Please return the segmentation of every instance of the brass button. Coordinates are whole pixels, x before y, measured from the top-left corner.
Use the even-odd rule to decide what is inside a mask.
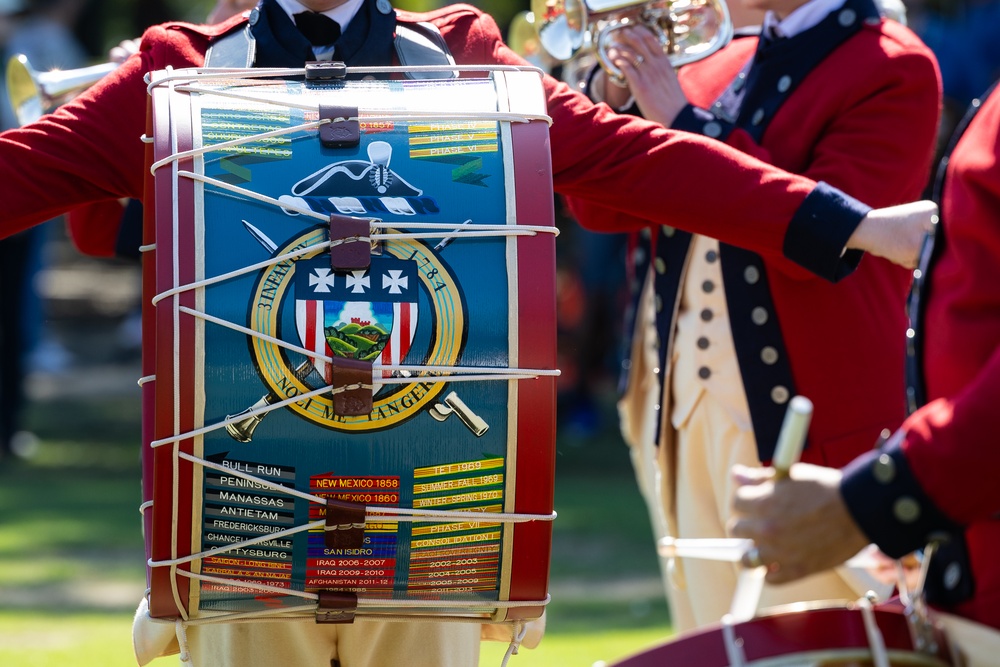
[[[651,237],[651,229],[648,227],[644,227],[639,232],[641,237],[645,239],[650,239]]]
[[[841,26],[848,27],[855,23],[857,16],[854,10],[848,8],[841,11],[838,15],[838,21]]]
[[[882,453],[878,458],[873,465],[872,471],[874,476],[877,481],[883,484],[890,484],[896,477],[895,463],[890,455]]]
[[[764,308],[759,306],[754,308],[751,312],[751,318],[754,323],[758,325],[763,325],[768,321],[769,317],[768,311]]]
[[[914,522],[919,518],[921,511],[919,504],[915,499],[909,496],[902,496],[893,504],[893,514],[900,522],[909,524]]]
[[[789,400],[790,396],[789,390],[785,387],[780,385],[774,386],[771,391],[771,398],[773,402],[780,405],[785,403]]]
[[[958,586],[961,581],[962,575],[962,570],[961,565],[957,562],[951,562],[945,569],[943,576],[943,583],[948,590],[953,590]]]
[[[781,93],[785,93],[790,89],[792,81],[791,77],[788,75],[783,75],[778,81],[777,86],[777,90]]]
[[[664,225],[662,228],[662,232],[664,236],[669,237],[673,237],[676,231],[674,227]]]
[[[662,311],[663,307],[663,301],[660,295],[656,295],[655,300],[655,310],[658,314]]]
[[[722,127],[718,122],[714,121],[710,121],[704,125],[703,129],[703,133],[708,137],[713,138],[718,138],[722,133]]]
[[[765,346],[761,351],[760,355],[762,362],[768,365],[772,365],[776,363],[779,357],[778,351],[773,346]]]
[[[761,124],[764,120],[765,112],[763,109],[759,108],[754,113],[751,119],[751,123],[756,126]]]
[[[744,278],[747,283],[752,285],[757,283],[760,278],[760,272],[755,266],[751,265],[746,267],[744,271]]]
[[[666,269],[666,265],[665,261],[661,257],[657,257],[654,261],[654,267],[656,272],[661,275],[665,273]]]

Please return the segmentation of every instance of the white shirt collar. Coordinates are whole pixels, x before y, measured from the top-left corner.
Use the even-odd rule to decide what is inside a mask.
[[[777,37],[792,37],[816,25],[832,12],[844,5],[844,0],[810,0],[787,15],[783,20],[779,21],[773,11],[768,11],[765,16],[762,27],[762,34],[770,34]]]
[[[347,26],[362,6],[365,0],[347,0],[346,2],[332,9],[321,13],[334,20],[340,25],[342,30],[346,30]],[[275,0],[290,17],[294,17],[295,14],[311,10],[296,0]]]

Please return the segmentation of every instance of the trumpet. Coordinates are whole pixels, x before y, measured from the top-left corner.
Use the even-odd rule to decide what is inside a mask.
[[[6,83],[10,102],[19,125],[23,125],[33,122],[48,112],[74,97],[117,68],[118,63],[107,63],[71,70],[55,70],[44,72],[39,72],[32,68],[27,57],[22,54],[14,56],[8,60],[6,71]]]
[[[652,31],[674,68],[709,56],[730,42],[733,35],[733,26],[726,3],[720,0],[531,0],[540,43],[555,58],[563,61],[570,60],[588,43],[593,44],[599,62],[611,78],[621,84],[625,76],[609,59],[607,50],[613,41],[614,32],[631,25],[640,25]]]

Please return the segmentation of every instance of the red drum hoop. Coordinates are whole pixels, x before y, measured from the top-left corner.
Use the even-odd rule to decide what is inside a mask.
[[[145,230],[143,384],[144,492],[151,616],[196,621],[267,615],[341,622],[362,614],[507,621],[540,617],[546,601],[553,512],[555,365],[555,253],[547,119],[539,74],[506,69],[475,78],[431,81],[293,81],[256,79],[262,71],[230,72],[222,79],[204,71],[153,73],[149,125],[151,171]],[[354,122],[357,136],[345,138],[340,131]]]
[[[790,667],[794,665],[825,666],[872,665],[871,640],[862,609],[855,607],[839,607],[802,609],[802,604],[766,610],[753,620],[728,626],[720,624],[699,630],[613,663],[614,667],[695,667],[728,667],[742,664],[748,667]],[[930,646],[918,650],[913,627],[901,609],[895,605],[883,605],[869,611],[884,643],[890,664],[895,666],[946,667],[956,664],[951,657],[946,639],[939,628],[928,627]]]

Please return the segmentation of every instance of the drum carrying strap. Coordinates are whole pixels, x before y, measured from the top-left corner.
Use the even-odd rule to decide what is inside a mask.
[[[405,67],[432,65],[454,65],[455,61],[442,35],[435,25],[424,21],[413,25],[397,24],[394,45],[399,63]],[[205,66],[213,68],[249,68],[253,66],[256,53],[256,43],[248,25],[243,28],[227,34],[213,43],[206,54]],[[458,71],[444,71],[442,72],[406,72],[406,76],[411,79],[428,79],[457,78]]]

